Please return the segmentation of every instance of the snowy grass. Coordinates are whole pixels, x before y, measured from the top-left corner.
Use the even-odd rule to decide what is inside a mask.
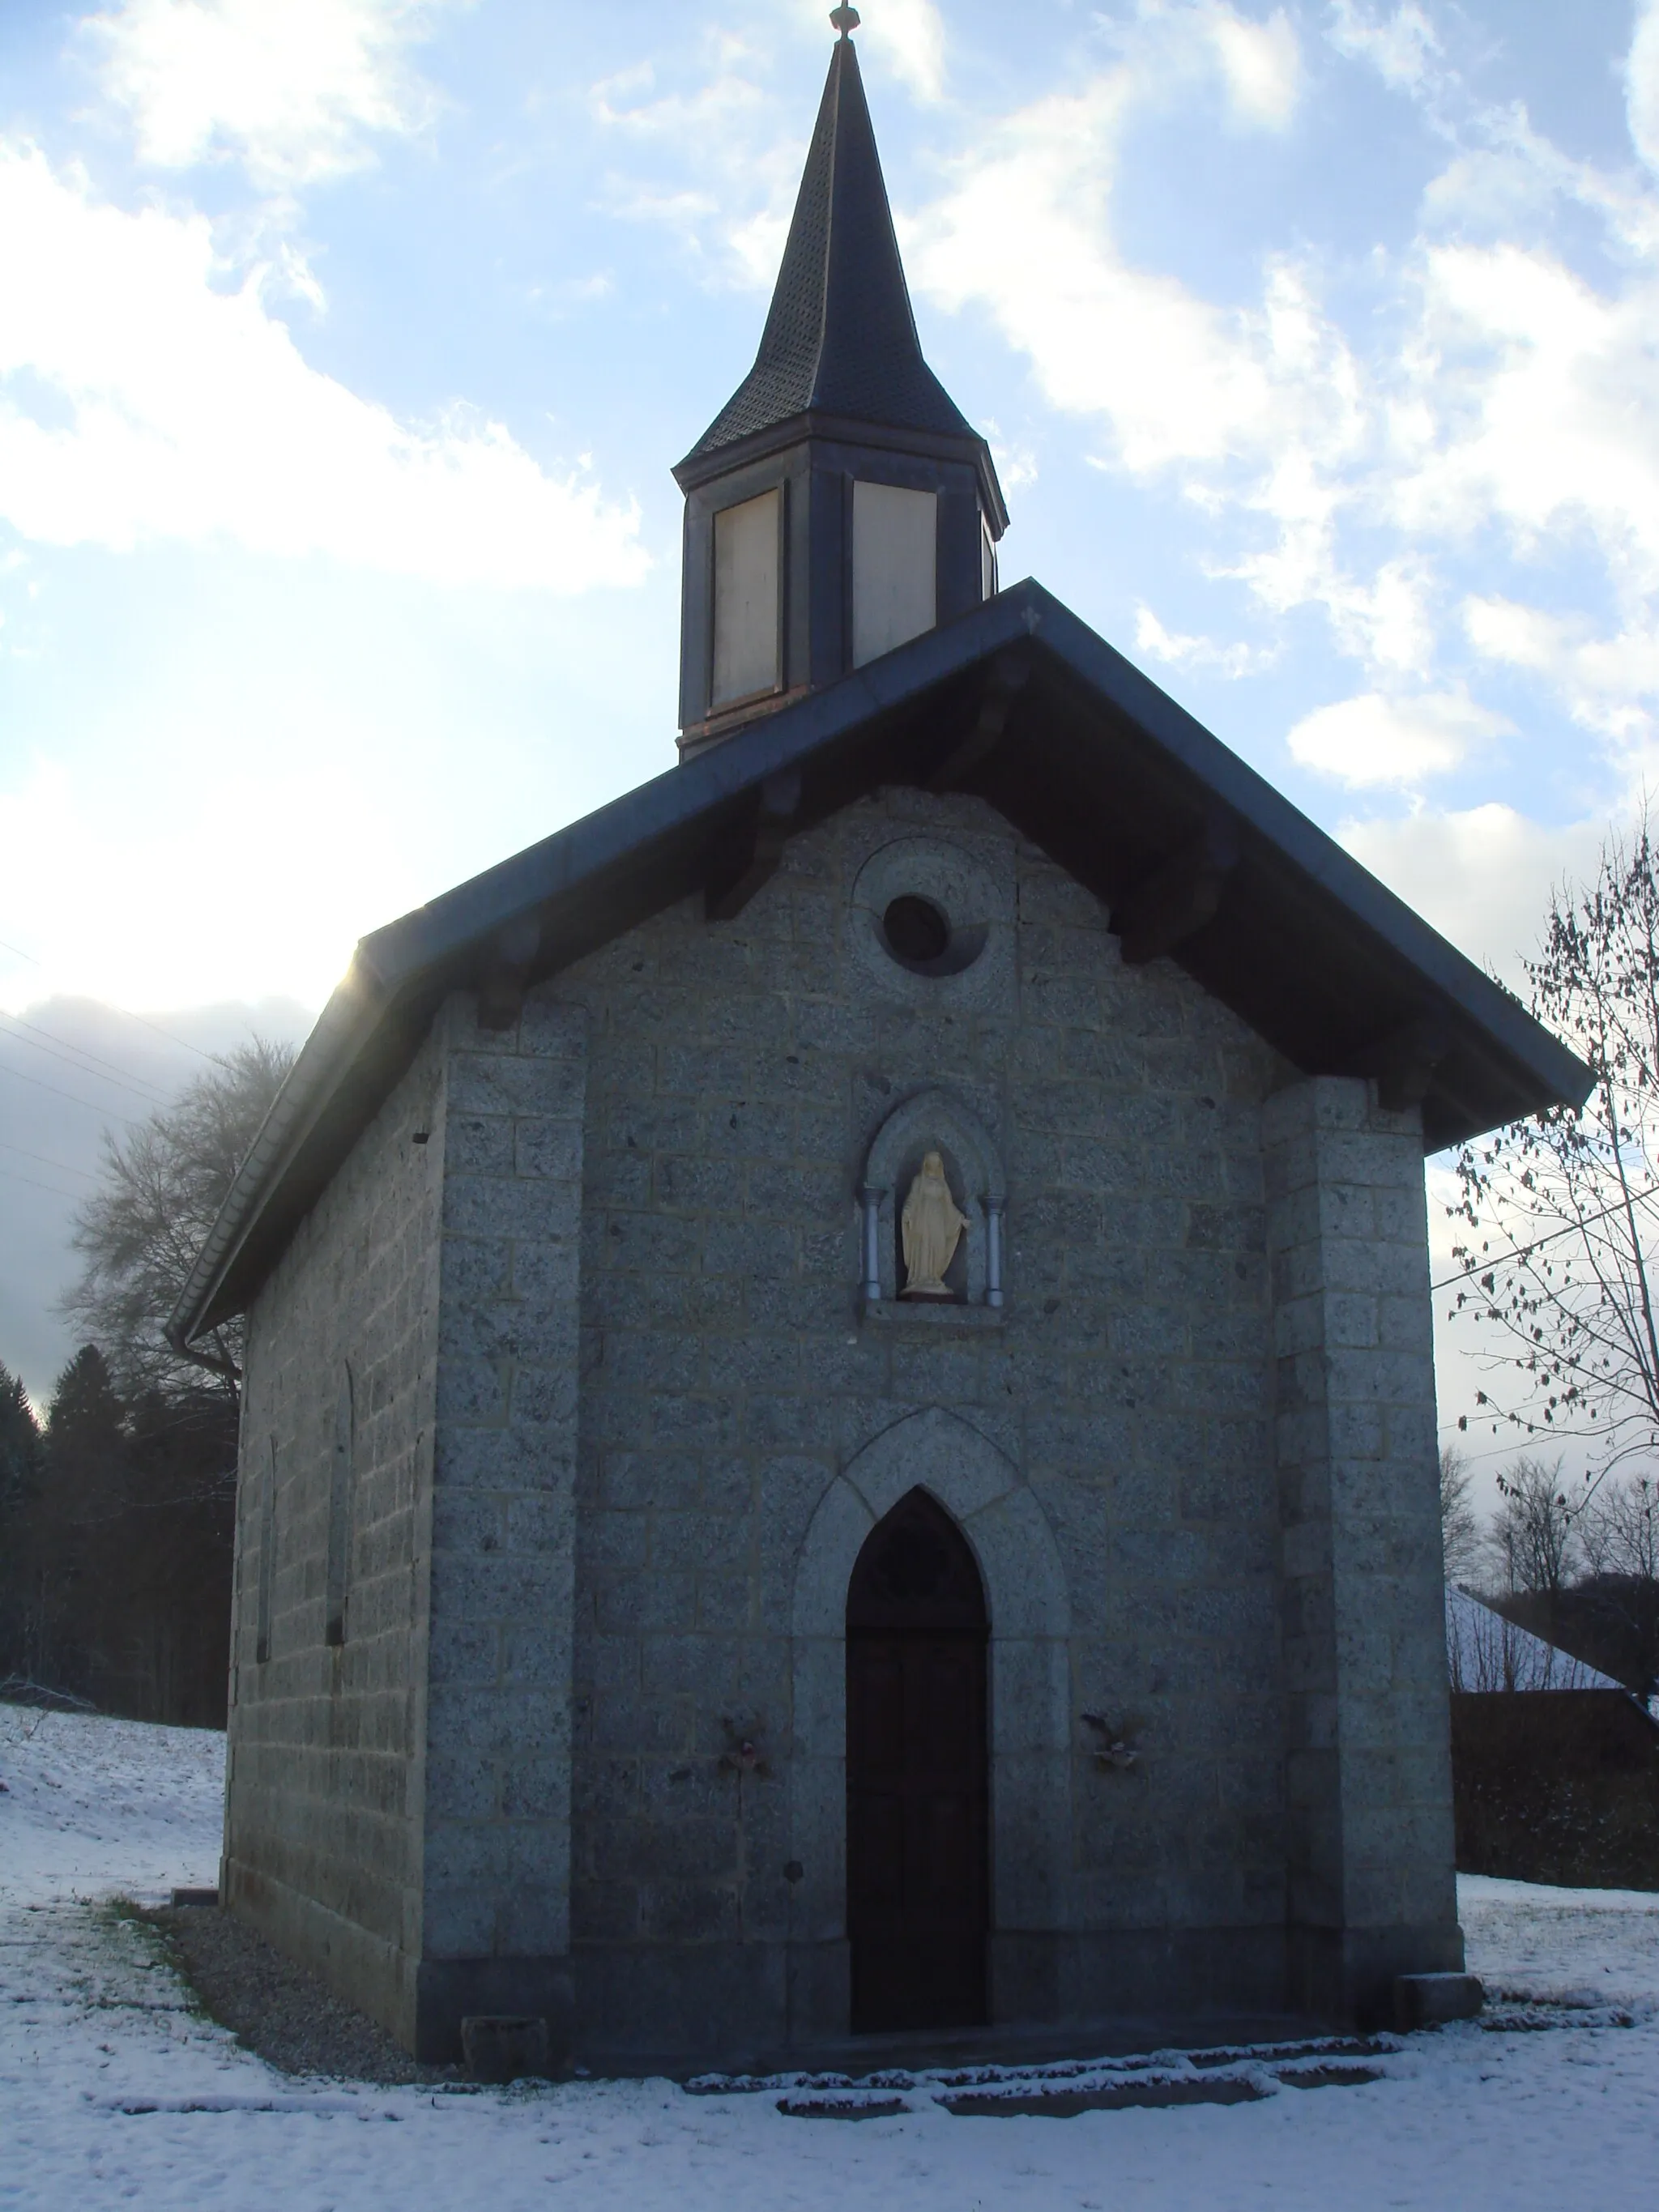
[[[141,1898],[158,1897],[173,1886],[216,1883],[222,1829],[225,1738],[222,1731],[162,1728],[138,1723],[0,1705],[0,1905],[107,1894],[116,1888]]]
[[[963,2212],[1001,2206],[1146,2212],[1370,2212],[1389,2207],[1562,2212],[1654,2200],[1659,2153],[1659,1897],[1626,1892],[1566,1891],[1469,1877],[1461,1886],[1471,1964],[1497,1993],[1492,2021],[1408,2039],[1369,2062],[1382,2076],[1366,2086],[1296,2090],[1270,2064],[1239,2061],[1259,2099],[1231,2106],[1081,2112],[1074,2117],[953,2117],[921,2077],[891,2099],[906,2108],[850,2126],[783,2114],[776,2091],[696,2095],[663,2081],[585,2083],[505,2091],[386,2089],[283,2078],[193,2012],[149,1928],[85,1899],[212,1881],[218,1852],[222,1738],[204,1732],[0,1710],[0,2208],[187,2207],[196,2212],[407,2212],[409,2207],[569,2208],[579,2212]]]

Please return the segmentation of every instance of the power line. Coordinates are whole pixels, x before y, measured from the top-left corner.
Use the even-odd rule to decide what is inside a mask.
[[[157,1103],[171,1103],[167,1093],[158,1085],[119,1064],[108,1061],[88,1049],[11,1013],[0,1017],[0,1021],[13,1023],[19,1029],[31,1032],[29,1037],[20,1037],[16,1040],[32,1044],[36,1038],[47,1040],[46,1045],[35,1044],[34,1048],[51,1051],[55,1058],[72,1054],[88,1064],[85,1072],[108,1071],[100,1079],[124,1081],[126,1088],[137,1087],[153,1093]]]
[[[216,1065],[223,1065],[221,1056],[212,1054],[129,1009],[99,1000],[98,1004],[106,1006],[108,1010],[147,1028],[154,1033]],[[38,957],[8,940],[0,938],[0,950],[9,951],[35,966],[42,967],[46,964]]]
[[[111,1010],[146,1028],[159,1036],[217,1066],[223,1066],[225,1062],[222,1055],[211,1053],[179,1036],[158,1024],[129,1009],[113,1006]]]
[[[139,1099],[153,1110],[164,1107],[170,1103],[162,1093],[143,1089],[117,1075],[104,1073],[99,1066],[92,1066],[52,1044],[40,1042],[35,1038],[20,1035],[0,1024],[0,1034],[68,1066],[72,1071],[91,1076],[94,1079],[122,1090]]]
[[[0,1166],[0,1176],[32,1188],[55,1194],[72,1201],[78,1201],[80,1194],[67,1192],[58,1187],[46,1184]]]
[[[1659,1203],[1659,1192],[1649,1191],[1632,1194],[1628,1200],[1621,1199],[1598,1212],[1491,1260],[1467,1268],[1451,1277],[1431,1283],[1431,1293],[1478,1279],[1480,1273],[1493,1271],[1512,1262],[1529,1258],[1534,1252],[1564,1237],[1577,1233],[1617,1212],[1626,1211],[1632,1205]]]
[[[27,1149],[10,1143],[7,1140],[0,1139],[0,1147],[41,1164],[91,1180],[97,1180],[91,1171],[44,1156],[35,1154]]]
[[[114,1111],[13,1067],[0,1060],[0,1072],[46,1091],[131,1128],[142,1126],[132,1118]]]

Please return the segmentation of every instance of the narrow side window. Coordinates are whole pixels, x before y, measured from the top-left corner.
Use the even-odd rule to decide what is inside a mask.
[[[938,501],[935,494],[861,480],[854,483],[853,539],[853,658],[860,667],[934,626],[937,620],[936,550]]]
[[[349,1366],[342,1363],[336,1407],[335,1429],[331,1471],[327,1540],[325,1641],[330,1646],[344,1644],[352,1522],[354,1425],[352,1379]]]
[[[263,1665],[270,1656],[272,1604],[276,1528],[276,1455],[275,1438],[266,1438],[259,1474],[258,1571],[255,1662]]]
[[[711,702],[714,708],[777,689],[780,680],[781,490],[775,489],[716,513],[714,519],[714,670]]]

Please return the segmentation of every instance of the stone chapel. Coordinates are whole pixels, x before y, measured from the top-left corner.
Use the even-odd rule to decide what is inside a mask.
[[[1080,2036],[1135,2019],[1171,2039],[1231,2019],[1368,2020],[1401,1973],[1458,1968],[1423,1155],[1587,1091],[1588,1072],[1503,992],[1037,582],[999,583],[1006,510],[991,453],[926,365],[842,8],[826,85],[756,364],[675,473],[686,498],[679,758],[665,774],[363,939],[245,1163],[171,1323],[177,1342],[246,1316],[222,1901],[427,2058],[453,2057],[467,2015],[539,2016],[592,2069],[777,2063],[1012,2026]]]

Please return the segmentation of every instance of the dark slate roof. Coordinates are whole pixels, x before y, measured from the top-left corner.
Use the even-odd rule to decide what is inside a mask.
[[[753,368],[680,467],[809,411],[854,421],[980,442],[922,356],[854,45],[845,37],[836,45],[771,307]]]
[[[474,985],[507,951],[532,980],[555,973],[647,916],[701,889],[756,818],[763,785],[800,779],[793,830],[806,829],[878,785],[928,781],[972,738],[989,686],[1017,680],[1001,739],[956,782],[981,795],[1114,908],[1207,836],[1218,836],[1232,859],[1217,910],[1172,957],[1304,1073],[1343,1073],[1413,1024],[1431,1024],[1443,1042],[1422,1110],[1429,1150],[1588,1093],[1589,1072],[1519,1005],[1186,712],[1036,582],[1028,580],[825,689],[779,710],[365,939],[295,1065],[203,1248],[172,1326],[187,1338],[246,1305],[413,1054],[446,993]]]

